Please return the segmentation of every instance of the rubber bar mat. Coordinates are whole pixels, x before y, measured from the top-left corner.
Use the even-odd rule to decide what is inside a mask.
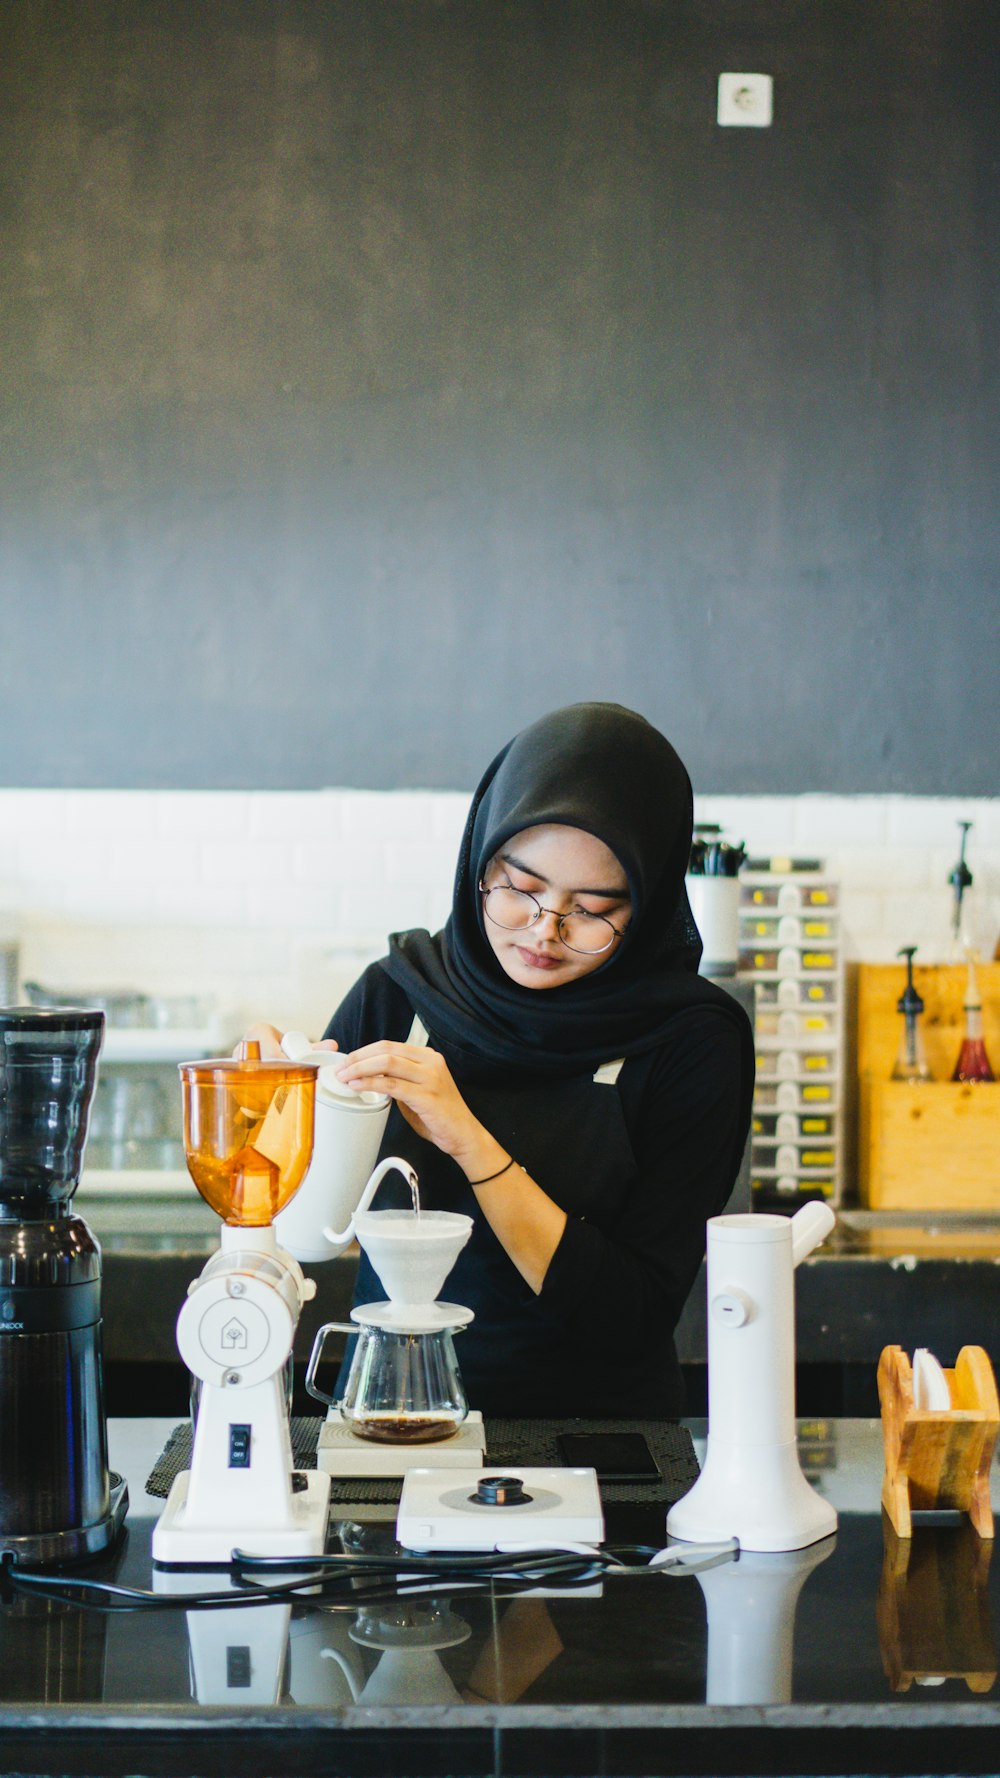
[[[672,1504],[690,1489],[700,1473],[689,1429],[675,1422],[637,1420],[527,1419],[485,1420],[488,1467],[558,1465],[560,1461],[556,1440],[561,1433],[638,1432],[644,1435],[660,1471],[660,1481],[651,1485],[603,1482],[601,1492],[605,1501]],[[147,1493],[166,1498],[175,1475],[191,1465],[191,1424],[185,1421],[173,1429],[146,1482]],[[378,1504],[399,1501],[402,1481],[395,1478],[332,1478],[331,1504]],[[291,1417],[292,1452],[296,1469],[307,1470],[316,1468],[316,1448],[322,1417]]]

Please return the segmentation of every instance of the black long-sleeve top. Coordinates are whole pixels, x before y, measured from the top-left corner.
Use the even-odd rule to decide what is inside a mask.
[[[672,1335],[705,1253],[705,1219],[722,1211],[732,1188],[732,1158],[739,1140],[741,1055],[736,1025],[710,1005],[678,1013],[667,1042],[625,1061],[614,1084],[595,1084],[589,1074],[573,1082],[487,1089],[462,1083],[458,1067],[447,1058],[469,1108],[567,1214],[567,1224],[536,1297],[498,1243],[457,1163],[414,1133],[394,1105],[381,1151],[408,1159],[419,1175],[423,1207],[461,1211],[474,1217],[475,1228],[442,1293],[476,1312],[456,1349],[471,1404],[488,1414],[613,1415],[675,1415],[683,1411],[683,1388]],[[378,962],[367,969],[329,1022],[326,1033],[346,1052],[381,1039],[407,1041],[414,1014],[406,995]],[[385,1295],[362,1254],[355,1301],[378,1301]],[[381,1187],[376,1207],[410,1201],[403,1183],[390,1176]]]

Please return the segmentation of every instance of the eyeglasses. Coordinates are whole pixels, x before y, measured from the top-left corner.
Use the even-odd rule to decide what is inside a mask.
[[[609,950],[623,932],[605,917],[583,911],[558,916],[555,910],[545,908],[533,894],[504,885],[500,885],[487,889],[481,881],[479,885],[484,914],[494,924],[506,930],[517,930],[532,927],[546,912],[557,916],[559,936],[566,948],[579,953],[594,955]]]

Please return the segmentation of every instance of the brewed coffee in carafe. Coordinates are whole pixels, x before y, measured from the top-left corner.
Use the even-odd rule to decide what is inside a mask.
[[[465,1420],[468,1410],[450,1328],[425,1331],[397,1331],[381,1325],[361,1325],[340,1408],[342,1415],[357,1435],[381,1443],[428,1443],[450,1437]]]

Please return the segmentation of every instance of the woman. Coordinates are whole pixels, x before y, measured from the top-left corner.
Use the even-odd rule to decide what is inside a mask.
[[[457,1349],[469,1401],[488,1415],[675,1416],[683,1410],[682,1381],[671,1336],[704,1255],[706,1218],[722,1210],[734,1184],[747,1133],[754,1076],[750,1024],[735,1001],[696,974],[701,948],[683,886],[693,824],[688,774],[667,740],[641,717],[617,705],[591,702],[556,711],[523,731],[493,760],[475,794],[461,846],[451,916],[441,934],[413,931],[392,936],[389,955],[368,969],[332,1018],[326,1033],[344,1055],[337,1074],[353,1088],[385,1092],[394,1099],[382,1152],[404,1155],[419,1174],[422,1206],[463,1211],[474,1219],[474,1231],[448,1280],[444,1295],[476,1312]],[[363,1255],[354,1300],[368,1303],[385,1295]],[[378,1206],[395,1201],[392,1177],[381,1187]],[[427,1042],[413,1041],[415,1015],[427,1032]]]

